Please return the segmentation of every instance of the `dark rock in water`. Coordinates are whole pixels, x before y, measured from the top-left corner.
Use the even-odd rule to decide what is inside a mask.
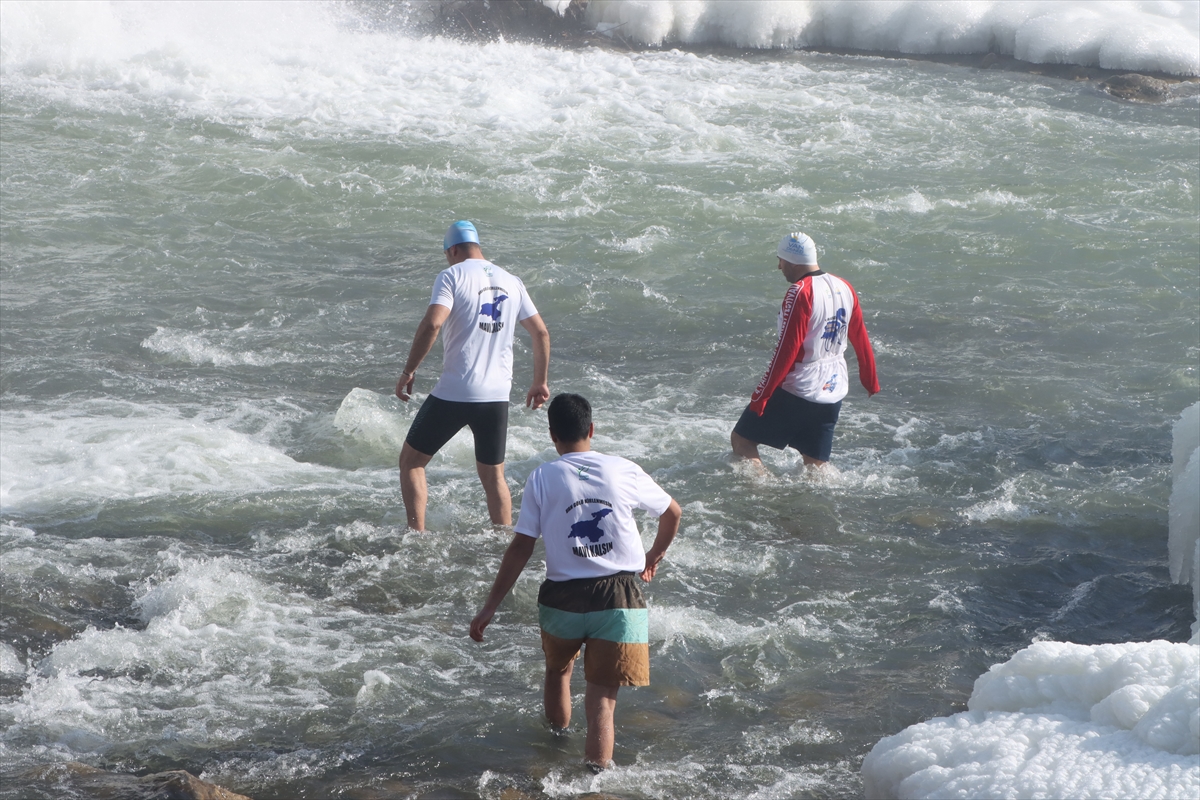
[[[981,59],[980,68],[987,69],[995,67],[999,68],[998,62],[999,58],[995,52],[990,52]]]
[[[351,0],[349,6],[368,28],[398,29],[417,34],[449,36],[471,40],[486,40],[532,41],[550,44],[564,42],[589,36],[582,23],[588,0],[572,0],[561,16],[539,0],[393,0],[384,4],[373,0]]]
[[[40,767],[29,771],[23,776],[26,780],[53,784],[57,787],[79,791],[96,800],[250,800],[250,798],[199,779],[184,770],[174,770],[141,777],[104,771],[78,762],[69,762]]]
[[[1144,102],[1157,102],[1167,99],[1170,95],[1170,84],[1165,81],[1136,73],[1131,73],[1111,77],[1101,83],[1100,88],[1112,95],[1121,99]]]

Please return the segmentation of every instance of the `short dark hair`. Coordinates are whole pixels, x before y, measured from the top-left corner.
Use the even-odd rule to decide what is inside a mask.
[[[446,252],[452,252],[457,248],[463,248],[469,253],[470,248],[474,248],[482,253],[481,246],[477,243],[467,241],[469,242],[460,242],[451,246],[450,248],[447,248]]]
[[[588,401],[579,394],[564,393],[556,396],[549,405],[547,413],[551,435],[557,440],[565,442],[577,442],[586,439],[592,422],[591,407]]]

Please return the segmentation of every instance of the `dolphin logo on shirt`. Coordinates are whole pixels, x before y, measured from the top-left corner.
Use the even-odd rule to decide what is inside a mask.
[[[572,538],[587,539],[593,543],[598,542],[605,535],[605,531],[601,530],[599,526],[600,520],[613,512],[612,508],[604,508],[593,513],[590,520],[582,520],[572,524],[570,532],[568,536]]]
[[[486,333],[496,333],[504,328],[504,322],[500,320],[501,312],[501,303],[510,298],[505,294],[501,294],[490,302],[482,303],[478,315],[487,319],[478,321],[478,327]]]
[[[499,320],[501,313],[500,305],[504,300],[508,299],[508,295],[502,295],[494,299],[492,303],[483,303],[479,313],[479,315],[489,317],[493,321]]]

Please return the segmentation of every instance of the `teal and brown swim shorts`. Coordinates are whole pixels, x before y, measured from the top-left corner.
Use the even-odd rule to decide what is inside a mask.
[[[645,686],[649,683],[648,613],[636,573],[622,572],[611,576],[563,581],[543,581],[538,598],[542,643],[548,670],[566,671],[584,643],[584,671],[587,682],[608,686]]]

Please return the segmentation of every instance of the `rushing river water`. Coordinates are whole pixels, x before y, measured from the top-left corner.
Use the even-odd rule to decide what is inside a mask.
[[[627,798],[851,796],[861,792],[858,765],[876,740],[917,721],[961,710],[976,676],[1036,639],[1091,643],[1189,637],[1191,592],[1168,582],[1165,553],[1172,422],[1200,393],[1200,108],[1194,95],[1156,106],[1116,102],[1085,83],[927,63],[794,52],[702,53],[477,45],[344,29],[317,5],[147,8],[134,25],[103,5],[7,7],[3,58],[0,485],[0,798],[62,797],[27,775],[36,766],[70,760],[128,773],[183,768],[253,797],[559,797],[594,791]],[[430,464],[430,535],[406,532],[395,460],[414,410],[390,395],[442,258],[441,232],[458,217],[477,223],[487,257],[522,276],[552,333],[551,390],[582,392],[596,408],[597,448],[638,460],[684,507],[682,532],[650,587],[652,686],[620,693],[615,769],[594,777],[582,768],[582,700],[572,734],[557,738],[543,725],[536,603],[541,548],[480,646],[466,637],[509,536],[490,528],[465,433]],[[856,383],[844,405],[830,470],[808,475],[793,452],[766,451],[767,479],[730,464],[728,434],[768,361],[785,284],[774,263],[777,238],[799,228],[816,238],[824,266],[859,290],[884,391],[870,400]],[[553,456],[543,413],[520,408],[531,370],[529,338],[519,331],[507,469],[516,507],[529,471]],[[440,344],[416,381],[419,396],[434,384]]]

